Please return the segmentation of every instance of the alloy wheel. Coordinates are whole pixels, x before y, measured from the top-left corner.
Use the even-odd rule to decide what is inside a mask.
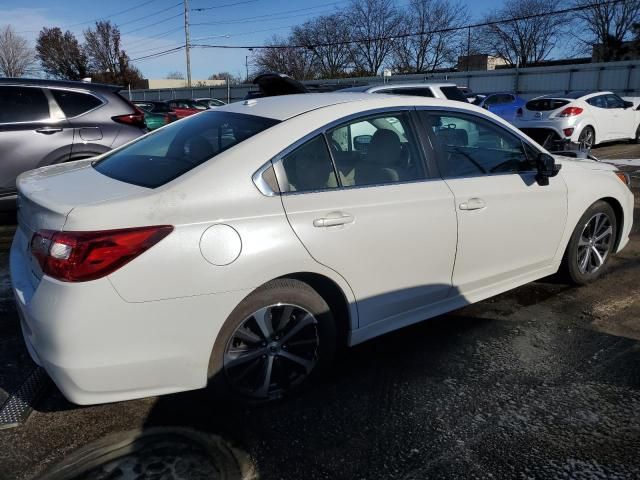
[[[583,145],[585,148],[589,149],[593,146],[594,140],[594,133],[592,129],[588,127],[581,132],[579,139],[579,143]]]
[[[245,318],[233,333],[225,349],[223,364],[226,376],[235,391],[245,396],[258,400],[267,400],[281,397],[289,389],[297,385],[310,375],[318,360],[319,338],[316,318],[308,311],[302,307],[290,304],[278,304],[262,308]]]
[[[613,230],[612,223],[608,215],[604,213],[595,213],[585,225],[581,234],[577,250],[577,259],[579,271],[583,274],[592,274],[602,267],[606,260],[610,252],[613,238]]]

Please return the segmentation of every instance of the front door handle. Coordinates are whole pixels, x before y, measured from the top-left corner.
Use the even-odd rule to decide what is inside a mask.
[[[485,201],[479,198],[472,198],[465,202],[460,204],[459,206],[460,210],[477,210],[482,209],[486,207],[486,205]]]
[[[36,130],[36,132],[48,135],[58,132],[60,132],[64,129],[60,127],[44,127]]]
[[[313,225],[320,228],[325,227],[329,227],[343,225],[354,222],[354,218],[352,215],[341,212],[332,212],[325,217],[316,219],[313,221]]]

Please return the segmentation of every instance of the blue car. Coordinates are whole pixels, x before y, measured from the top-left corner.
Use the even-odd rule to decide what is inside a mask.
[[[494,113],[509,122],[513,122],[515,120],[518,109],[523,107],[527,100],[510,93],[492,93],[485,95],[477,95],[473,103]]]

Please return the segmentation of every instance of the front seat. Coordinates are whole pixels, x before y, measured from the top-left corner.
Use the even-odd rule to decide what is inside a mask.
[[[397,182],[402,179],[400,174],[402,165],[403,154],[401,141],[397,133],[391,130],[385,129],[379,129],[374,134],[367,150],[367,157],[357,164],[355,171],[355,185],[362,185],[381,184],[388,183]]]

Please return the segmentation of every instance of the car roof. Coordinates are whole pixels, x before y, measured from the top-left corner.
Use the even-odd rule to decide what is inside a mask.
[[[123,89],[123,88],[117,85],[65,80],[34,79],[28,78],[0,78],[0,85],[38,86],[43,87],[53,87],[70,88],[88,90],[107,90],[117,92]]]
[[[372,92],[391,89],[416,88],[423,88],[427,86],[432,87],[457,87],[456,84],[449,82],[408,82],[404,83],[395,83],[379,85],[367,85],[347,88],[339,91],[342,92]]]
[[[251,99],[226,105],[216,108],[217,113],[226,111],[270,118],[282,121],[317,109],[345,103],[362,102],[362,109],[383,107],[425,106],[467,108],[477,109],[470,104],[457,101],[427,97],[394,95],[372,95],[368,93],[352,92],[346,92],[342,91],[328,93],[315,93],[297,94]],[[481,108],[479,111],[484,112]]]

